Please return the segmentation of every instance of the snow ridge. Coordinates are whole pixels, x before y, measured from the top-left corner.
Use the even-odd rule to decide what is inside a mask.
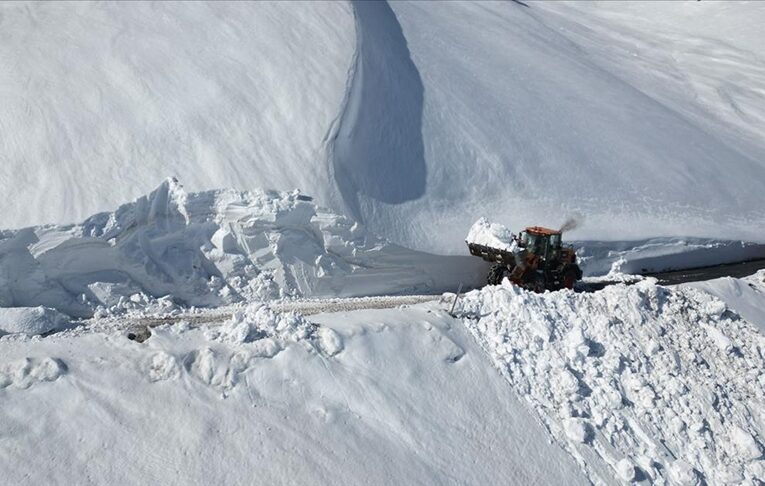
[[[441,257],[405,249],[369,233],[360,224],[316,206],[310,197],[294,192],[219,190],[188,194],[176,179],[168,179],[153,192],[112,212],[94,215],[78,226],[42,226],[0,233],[0,281],[9,283],[0,287],[0,307],[47,306],[77,317],[124,312],[138,305],[160,309],[170,306],[218,306],[237,302],[303,296],[355,296],[426,291],[435,292],[455,288],[459,282],[479,284],[483,270],[482,262],[471,257]]]
[[[711,295],[691,288],[669,289],[647,280],[630,287],[619,284],[593,294],[577,294],[567,291],[535,295],[507,284],[467,293],[461,307],[466,324],[519,395],[524,397],[552,434],[576,458],[588,475],[608,483],[614,479],[665,483],[692,484],[742,482],[765,478],[763,455],[765,395],[765,338],[752,326]]]

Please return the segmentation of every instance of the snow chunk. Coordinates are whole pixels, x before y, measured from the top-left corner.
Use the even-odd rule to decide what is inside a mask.
[[[635,465],[627,458],[624,458],[617,462],[615,468],[619,477],[622,481],[629,482],[634,481],[636,474]]]
[[[511,231],[503,225],[496,223],[491,223],[484,217],[479,218],[470,229],[466,238],[466,242],[490,247],[512,252],[518,251],[518,246]]]
[[[340,335],[332,329],[325,327],[321,327],[318,332],[318,344],[320,349],[328,356],[334,356],[344,349],[344,344]]]
[[[591,425],[585,420],[577,418],[573,418],[564,422],[564,429],[567,437],[572,441],[579,443],[584,443],[591,440],[593,432]]]
[[[0,308],[0,335],[7,333],[11,334],[16,333],[30,335],[38,335],[66,328],[69,323],[69,319],[59,312],[53,309],[40,306],[36,307],[20,307]]]
[[[753,460],[759,458],[762,454],[759,446],[753,436],[739,426],[733,426],[730,432],[730,438],[736,448],[743,457],[748,460]]]

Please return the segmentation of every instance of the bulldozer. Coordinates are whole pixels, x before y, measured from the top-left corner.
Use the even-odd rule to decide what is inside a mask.
[[[473,242],[467,242],[470,253],[492,263],[487,276],[487,284],[498,285],[506,278],[512,283],[526,289],[536,292],[553,291],[565,288],[572,289],[575,283],[582,278],[582,271],[577,263],[576,255],[573,248],[562,244],[562,231],[536,226],[525,228],[518,236],[513,236],[514,241],[511,248],[496,248]]]

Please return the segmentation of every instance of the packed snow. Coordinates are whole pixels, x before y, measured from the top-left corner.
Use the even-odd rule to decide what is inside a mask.
[[[5,334],[14,334],[37,335],[62,330],[68,327],[70,323],[70,319],[54,309],[39,306],[37,307],[0,307],[0,335]]]
[[[549,439],[546,432],[498,373],[464,327],[434,303],[419,307],[318,315],[308,319],[294,315],[276,315],[266,307],[251,306],[231,320],[192,330],[182,324],[160,327],[143,345],[127,340],[118,327],[97,332],[73,330],[44,339],[0,338],[0,467],[8,484],[80,484],[86,479],[99,484],[383,484],[498,484],[509,481],[525,484],[590,484],[571,457]]]
[[[455,290],[459,284],[478,285],[483,280],[484,266],[479,260],[468,256],[442,257],[403,248],[367,232],[362,225],[314,205],[310,197],[294,192],[222,190],[188,194],[176,180],[170,178],[149,194],[110,213],[97,214],[75,226],[50,225],[0,232],[0,283],[0,305],[8,307],[47,306],[76,317],[125,313],[131,310],[165,312],[180,306],[217,306],[239,302],[293,297],[352,296]]]

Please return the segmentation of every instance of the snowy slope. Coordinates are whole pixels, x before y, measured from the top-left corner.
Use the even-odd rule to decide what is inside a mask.
[[[421,133],[425,147],[426,182],[423,196],[396,206],[374,197],[366,197],[368,225],[394,229],[396,238],[415,244],[444,246],[457,240],[477,217],[485,215],[514,229],[530,224],[557,226],[570,215],[579,213],[583,222],[572,238],[629,239],[650,236],[681,236],[726,237],[762,240],[765,170],[764,86],[765,64],[755,52],[765,41],[765,33],[759,27],[765,18],[765,5],[691,1],[680,6],[576,3],[572,6],[532,2],[527,8],[517,3],[421,2],[393,4],[424,87]],[[633,52],[611,39],[618,35],[635,37],[651,62],[631,62]],[[724,97],[708,95],[717,87],[721,92],[740,93],[748,114],[737,115]],[[674,38],[657,37],[653,17],[662,17],[661,28]],[[438,242],[432,236],[433,220],[439,222]],[[616,21],[600,11],[621,13]],[[687,91],[683,96],[673,97],[678,89]]]
[[[125,3],[30,3],[0,4],[0,55],[4,68],[0,73],[0,148],[0,185],[5,195],[0,201],[0,228],[79,221],[96,212],[110,210],[151,191],[167,177],[178,176],[193,191],[219,188],[301,190],[327,200],[333,188],[324,160],[323,140],[340,107],[354,43],[353,18],[350,5],[342,2]]]
[[[579,239],[644,239],[663,235],[764,241],[762,211],[765,180],[765,65],[756,51],[764,42],[765,6],[759,3],[687,2],[676,4],[517,2],[271,3],[192,4],[3,4],[0,58],[9,68],[0,73],[2,148],[0,152],[0,228],[77,221],[145,194],[168,176],[177,176],[193,191],[219,188],[301,190],[316,197],[319,204],[362,221],[374,232],[406,246],[428,251],[464,252],[463,234],[478,217],[487,216],[515,230],[527,224],[557,225],[573,214],[583,222],[570,236]]]
[[[422,484],[590,484],[561,447],[550,443],[545,431],[513,393],[463,327],[436,307],[317,316],[307,331],[305,319],[284,316],[277,331],[273,314],[256,308],[221,327],[192,331],[180,327],[160,329],[144,345],[128,341],[120,332],[70,333],[37,341],[0,340],[0,463],[7,484],[218,484]]]
[[[695,282],[684,285],[686,286],[702,290],[711,294],[725,302],[730,307],[757,327],[765,336],[765,271],[761,271],[747,278],[739,279],[727,277],[703,282]]]

